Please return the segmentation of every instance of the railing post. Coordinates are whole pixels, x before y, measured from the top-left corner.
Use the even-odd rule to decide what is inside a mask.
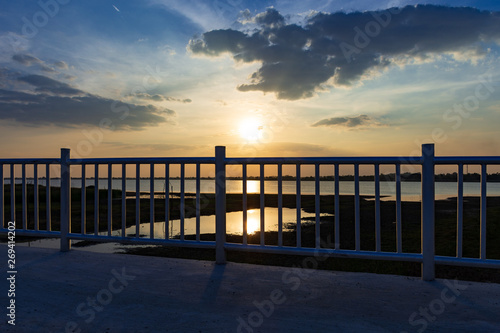
[[[215,170],[216,176],[215,180],[216,212],[216,264],[226,264],[226,259],[225,243],[226,241],[226,183],[225,160],[225,146],[215,146]]]
[[[426,281],[431,281],[435,279],[435,225],[434,202],[435,198],[434,169],[434,144],[424,144],[422,147],[422,177],[421,181],[422,191],[421,216],[421,247],[423,259],[421,267],[422,279]]]
[[[65,252],[70,251],[71,247],[70,239],[68,239],[68,235],[71,231],[71,198],[70,189],[71,191],[70,182],[70,167],[69,163],[70,155],[70,149],[62,148],[61,151],[61,205],[60,231],[61,235],[60,244],[60,251]]]

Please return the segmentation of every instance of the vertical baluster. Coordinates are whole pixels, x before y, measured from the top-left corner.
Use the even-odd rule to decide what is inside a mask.
[[[216,189],[215,187],[216,215],[216,264],[225,264],[227,259],[225,246],[226,242],[226,169],[225,146],[216,146],[215,151],[215,173],[216,177],[215,181]]]
[[[355,174],[355,226],[355,250],[358,251],[360,250],[360,199],[359,178],[359,164],[354,164]]]
[[[197,163],[196,166],[196,240],[200,242],[200,200],[201,180],[201,167],[200,163]]]
[[[5,228],[4,221],[4,165],[0,163],[0,226],[1,228]]]
[[[319,163],[316,163],[315,166],[315,245],[316,249],[321,247],[320,240],[320,167]]]
[[[421,238],[422,260],[421,269],[422,275],[422,279],[426,281],[430,281],[435,279],[435,195],[435,167],[434,154],[435,156],[434,144],[424,144],[422,147],[422,174],[421,185],[422,189],[421,220]]]
[[[138,162],[136,165],[136,201],[135,199],[136,205],[136,213],[135,224],[136,228],[135,237],[139,238],[140,234],[140,165]]]
[[[154,182],[155,178],[154,173],[154,165],[155,164],[151,163],[150,168],[150,238],[153,239],[155,238],[154,234],[155,228],[155,224],[154,226],[155,221],[155,217],[154,200],[155,200],[154,195],[155,188],[154,187]]]
[[[21,198],[22,208],[22,227],[25,231],[27,228],[27,201],[26,180],[26,164],[22,163],[22,178],[21,182],[22,182],[21,188],[22,200]]]
[[[260,164],[260,244],[261,246],[265,246],[265,180],[264,167],[264,163]]]
[[[401,165],[397,163],[396,168],[396,224],[397,252],[402,254],[402,217],[401,186]]]
[[[15,203],[15,179],[14,164],[10,164],[10,193],[11,205],[10,203],[11,211],[11,221],[14,222],[16,221],[16,217],[15,210],[16,212]]]
[[[335,190],[335,199],[334,197],[335,205],[335,249],[340,249],[340,202],[339,187],[340,189],[339,182],[339,164],[335,164],[334,168],[335,176],[335,182],[334,186]]]
[[[247,165],[243,163],[242,168],[242,173],[243,189],[242,187],[243,194],[242,192],[243,198],[243,208],[242,206],[243,212],[243,244],[246,245],[248,244],[247,220]]]
[[[463,248],[462,244],[463,240],[463,164],[458,164],[457,195],[457,243],[456,254],[458,258],[462,258],[463,252]]]
[[[486,260],[486,233],[487,229],[486,226],[487,204],[487,165],[482,163],[481,168],[481,196],[480,203],[481,207],[480,214],[480,259]]]
[[[82,163],[81,168],[81,234],[85,234],[86,232],[86,167],[85,163]]]
[[[296,221],[296,244],[299,249],[301,246],[301,169],[300,171],[301,165],[297,163],[296,168]]]
[[[169,239],[170,235],[169,236],[170,214],[170,208],[169,204],[170,192],[169,171],[169,164],[165,164],[165,239]]]
[[[283,205],[282,174],[282,164],[278,164],[278,246],[283,246]]]
[[[51,183],[50,168],[50,164],[46,164],[46,229],[47,231],[51,231]]]
[[[110,162],[108,165],[108,187],[108,201],[107,228],[107,232],[108,236],[112,236],[112,209],[113,205],[112,200],[112,165]]]
[[[121,237],[126,237],[126,194],[127,190],[126,185],[126,163],[122,164],[122,177],[121,192],[122,190],[121,197]]]
[[[71,248],[71,240],[69,236],[72,230],[71,221],[71,190],[70,157],[70,149],[66,149],[62,148],[61,151],[60,165],[61,171],[60,203],[61,207],[60,212],[60,252],[68,252]]]
[[[181,167],[180,188],[181,186],[180,211],[180,240],[183,241],[184,239],[184,235],[185,229],[184,231],[185,224],[184,226],[185,220],[185,165],[183,162],[180,167]]]
[[[33,174],[34,182],[34,215],[34,230],[39,230],[39,199],[38,178],[38,165],[36,162],[34,165],[34,176]]]
[[[375,219],[376,241],[376,250],[377,252],[381,251],[381,233],[380,200],[380,179],[379,164],[375,164],[374,169],[375,192]]]
[[[98,236],[99,230],[99,164],[95,164],[94,173],[94,235]]]

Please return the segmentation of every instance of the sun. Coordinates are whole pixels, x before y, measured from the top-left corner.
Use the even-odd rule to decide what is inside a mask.
[[[263,130],[263,125],[256,119],[244,119],[240,124],[239,129],[239,133],[242,138],[249,142],[255,142],[262,138]]]

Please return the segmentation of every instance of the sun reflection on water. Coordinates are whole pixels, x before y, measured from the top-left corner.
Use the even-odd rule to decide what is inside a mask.
[[[260,221],[259,210],[248,210],[247,213],[247,234],[253,234],[258,231],[260,230]]]
[[[260,181],[256,180],[248,180],[246,181],[247,187],[247,193],[260,193]]]

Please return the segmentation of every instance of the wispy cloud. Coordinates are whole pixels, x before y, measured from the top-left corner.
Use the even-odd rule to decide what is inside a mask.
[[[255,154],[256,150],[259,150],[259,155],[267,153],[271,156],[349,156],[353,155],[353,152],[346,149],[336,148],[329,145],[312,144],[308,143],[294,142],[270,142],[266,143],[265,150],[260,151],[259,148],[263,148],[262,147],[250,145],[240,145],[232,144],[228,145],[228,150],[234,151],[237,154],[244,156],[250,156],[252,153]]]
[[[238,12],[245,9],[243,1],[226,0],[210,1],[182,0],[151,0],[152,3],[164,6],[169,10],[174,11],[182,15],[198,26],[205,30],[215,29],[224,26],[228,26],[236,20]]]
[[[324,126],[333,127],[343,127],[352,128],[371,125],[378,125],[373,119],[366,115],[360,115],[355,117],[335,117],[321,120],[310,126],[315,127]]]
[[[139,149],[142,151],[149,151],[160,152],[178,150],[188,150],[196,148],[195,146],[185,145],[179,144],[157,143],[145,144],[137,143],[115,142],[105,142],[105,144],[115,147],[118,149],[126,150],[135,149]]]

